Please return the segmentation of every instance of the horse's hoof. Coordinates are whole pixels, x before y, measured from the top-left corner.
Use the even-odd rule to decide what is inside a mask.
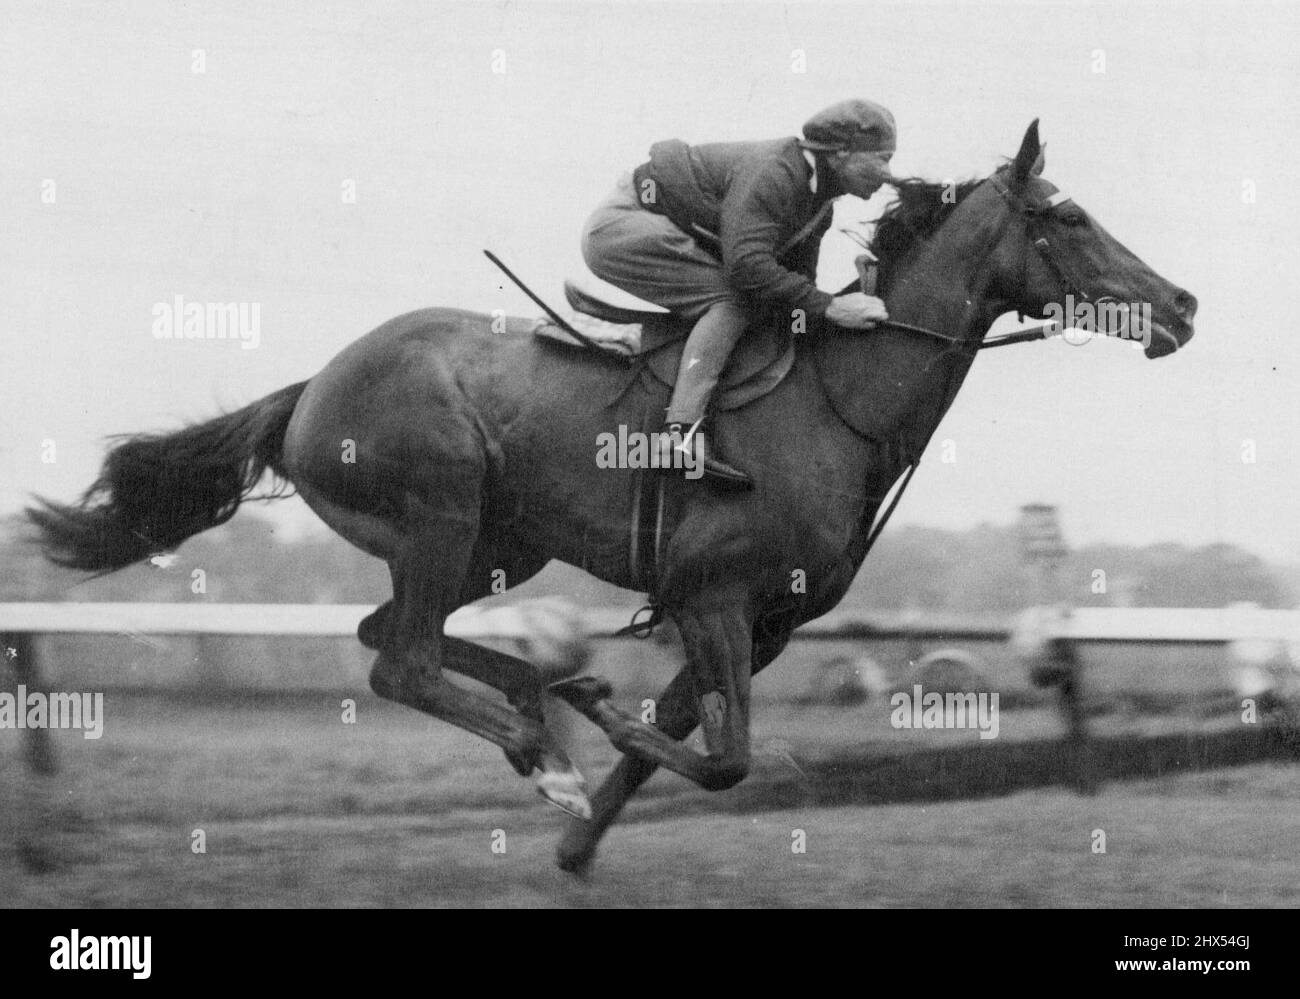
[[[556,860],[557,866],[567,873],[572,874],[582,879],[588,878],[590,874],[593,860],[592,856],[583,854],[568,854],[562,848],[557,851]]]
[[[548,801],[574,817],[584,820],[590,820],[592,813],[590,802],[585,792],[586,781],[575,767],[567,770],[544,770],[537,777],[538,792]]]
[[[611,684],[602,677],[592,676],[580,676],[550,684],[547,688],[548,693],[565,701],[580,711],[591,707],[599,701],[611,697],[613,692]]]
[[[590,827],[572,822],[566,830],[556,851],[556,864],[563,871],[585,878],[589,875],[595,856],[595,845],[591,840]]]

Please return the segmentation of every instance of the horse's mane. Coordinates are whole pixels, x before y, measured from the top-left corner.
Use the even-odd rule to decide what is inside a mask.
[[[953,211],[982,181],[978,179],[969,179],[954,183],[937,182],[914,178],[904,178],[894,182],[897,197],[877,222],[870,249],[879,259],[879,289],[888,289],[894,267],[915,245],[931,236]]]

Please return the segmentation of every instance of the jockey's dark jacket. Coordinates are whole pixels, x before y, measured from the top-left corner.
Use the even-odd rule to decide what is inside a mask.
[[[822,237],[831,224],[830,210],[793,246],[786,245],[841,191],[819,157],[816,194],[810,190],[811,171],[798,140],[792,137],[778,140],[718,143],[690,146],[679,140],[666,140],[651,147],[650,160],[637,168],[633,175],[638,199],[644,208],[665,216],[722,260],[728,284],[753,306],[799,308],[813,316],[822,316],[833,297],[817,289],[814,282]],[[718,237],[717,245],[697,231],[697,226]]]

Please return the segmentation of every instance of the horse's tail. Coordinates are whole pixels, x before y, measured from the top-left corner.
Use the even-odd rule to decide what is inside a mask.
[[[281,457],[288,422],[308,382],[298,382],[237,411],[169,434],[126,435],[109,451],[98,479],[75,504],[61,505],[40,498],[25,512],[38,529],[46,556],[64,567],[106,573],[175,547],[189,537],[228,521],[268,468],[284,479]]]

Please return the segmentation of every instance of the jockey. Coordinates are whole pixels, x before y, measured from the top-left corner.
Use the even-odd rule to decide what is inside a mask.
[[[848,193],[866,199],[891,180],[889,163],[895,149],[896,127],[892,113],[874,102],[849,99],[818,113],[803,126],[803,137],[690,146],[676,139],[654,144],[647,162],[625,176],[587,220],[582,235],[583,258],[596,276],[632,294],[693,320],[660,440],[682,448],[689,468],[700,468],[716,482],[740,488],[752,486],[748,475],[726,463],[706,442],[701,428],[713,392],[730,354],[752,318],[760,311],[780,310],[787,318],[796,310],[853,329],[867,329],[888,316],[881,300],[859,293],[833,297],[817,288],[814,281],[822,236],[830,226],[833,200]]]

